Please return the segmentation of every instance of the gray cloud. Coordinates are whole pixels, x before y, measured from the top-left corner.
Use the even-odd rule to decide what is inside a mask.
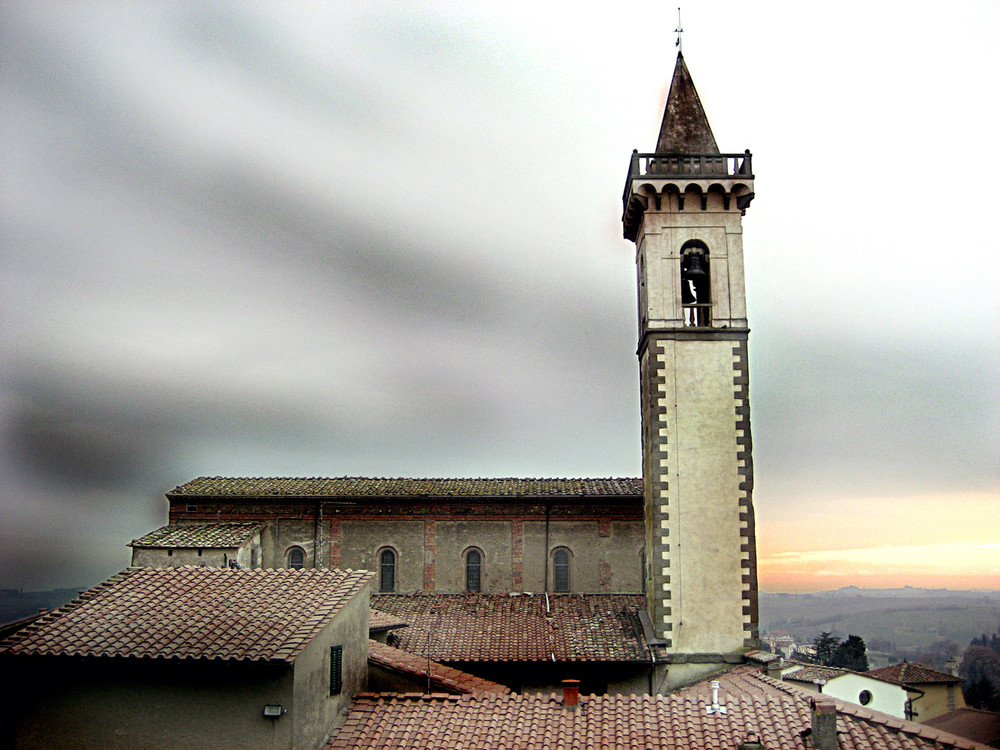
[[[456,10],[407,5],[387,12],[381,4],[248,6],[221,2],[128,6],[29,3],[0,7],[0,157],[0,312],[4,319],[0,572],[4,585],[91,584],[127,561],[123,544],[164,520],[162,492],[198,474],[622,475],[639,473],[639,448],[633,250],[619,235],[620,192],[629,150],[650,146],[658,123],[655,98],[668,76],[674,50],[635,42],[638,29],[674,23],[662,7],[565,17],[489,4]],[[882,166],[895,136],[918,143],[922,119],[880,110],[866,71],[837,62],[841,51],[803,49],[794,71],[779,52],[786,38],[769,12],[729,3],[731,23],[762,40],[734,83],[732,49],[708,37],[687,57],[720,138],[728,131],[755,150],[759,195],[745,220],[758,499],[784,514],[812,495],[904,494],[916,488],[982,488],[996,479],[997,409],[986,374],[997,370],[987,334],[999,317],[982,240],[934,217],[917,189],[861,190],[847,165]],[[964,308],[938,297],[944,243],[965,248]],[[988,208],[969,171],[953,176],[973,214]],[[57,544],[67,553],[44,562],[37,549]],[[822,90],[839,80],[835,112]],[[943,211],[956,211],[953,195],[938,196]],[[852,101],[868,107],[861,129]],[[991,119],[978,111],[966,127]]]

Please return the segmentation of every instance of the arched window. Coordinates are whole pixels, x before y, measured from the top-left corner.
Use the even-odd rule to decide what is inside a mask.
[[[305,565],[305,551],[300,547],[291,547],[287,553],[288,567],[294,569],[303,569]]]
[[[466,591],[472,593],[477,593],[481,592],[482,586],[482,554],[480,550],[471,547],[466,553],[465,565],[466,587]]]
[[[693,240],[684,244],[681,249],[681,297],[685,326],[711,326],[711,292],[709,254],[707,246],[699,241]]]
[[[395,592],[395,583],[396,563],[397,559],[395,551],[391,548],[387,548],[382,550],[379,556],[379,568],[380,572],[379,589],[380,592]]]
[[[570,567],[570,551],[566,548],[556,548],[553,553],[553,590],[558,593],[568,592],[571,590]]]

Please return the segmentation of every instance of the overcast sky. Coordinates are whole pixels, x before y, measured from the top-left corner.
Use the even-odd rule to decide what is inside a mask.
[[[0,587],[90,586],[128,564],[128,541],[166,522],[164,492],[198,475],[399,476],[637,476],[640,470],[634,246],[621,238],[621,195],[631,150],[652,151],[675,58],[676,5],[654,2],[584,6],[520,2],[379,3],[13,2],[0,2],[0,421]],[[997,195],[1000,3],[822,3],[717,1],[683,7],[684,53],[722,151],[753,151],[757,196],[744,223],[761,585],[769,591],[908,584],[1000,588],[1000,324]]]

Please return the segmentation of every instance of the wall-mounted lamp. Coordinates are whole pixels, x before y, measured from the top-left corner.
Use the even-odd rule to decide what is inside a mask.
[[[264,717],[272,719],[276,719],[288,712],[281,704],[269,704],[264,706],[263,713]]]

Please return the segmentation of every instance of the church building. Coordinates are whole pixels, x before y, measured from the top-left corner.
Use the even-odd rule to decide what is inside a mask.
[[[133,542],[133,564],[164,567],[186,564],[304,568],[358,568],[374,571],[373,591],[389,594],[645,594],[643,620],[649,645],[665,655],[650,690],[660,693],[740,661],[758,639],[757,592],[747,346],[749,332],[743,278],[742,218],[754,195],[750,152],[721,153],[682,55],[678,54],[657,144],[653,153],[632,152],[623,201],[623,236],[635,242],[638,286],[638,359],[641,388],[642,478],[562,479],[197,478],[168,493],[169,525]]]

